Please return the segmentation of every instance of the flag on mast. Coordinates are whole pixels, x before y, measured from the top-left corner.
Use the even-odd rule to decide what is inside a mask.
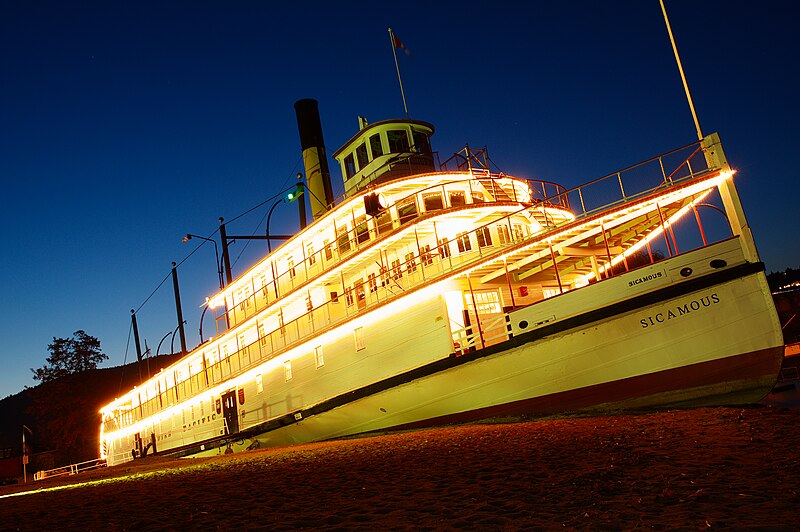
[[[405,52],[407,56],[411,57],[411,54],[409,50],[393,32],[391,28],[388,28],[392,49],[395,64],[404,108],[406,116],[407,118],[409,116],[402,80],[400,73],[396,50],[399,48]]]
[[[409,57],[413,56],[412,55],[410,51],[407,47],[396,35],[397,34],[392,33],[393,42],[395,47],[400,49]]]

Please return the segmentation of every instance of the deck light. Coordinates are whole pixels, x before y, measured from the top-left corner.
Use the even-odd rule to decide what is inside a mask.
[[[291,190],[287,193],[286,198],[289,202],[293,202],[298,198],[304,193],[304,186],[302,183],[298,183],[295,188]]]
[[[372,193],[364,196],[365,211],[367,215],[375,217],[387,208],[387,202],[385,197],[381,194],[376,193]]]

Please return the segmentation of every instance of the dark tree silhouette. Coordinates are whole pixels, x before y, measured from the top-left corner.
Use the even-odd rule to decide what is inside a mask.
[[[100,350],[100,342],[97,338],[87,334],[84,330],[79,330],[74,333],[72,338],[53,338],[53,342],[46,347],[51,354],[46,360],[47,364],[35,370],[31,368],[34,379],[43,383],[50,382],[62,377],[96,368],[97,364],[109,358]]]

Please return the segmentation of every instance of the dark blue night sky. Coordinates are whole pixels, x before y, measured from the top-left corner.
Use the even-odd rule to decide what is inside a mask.
[[[318,98],[328,153],[332,153],[357,131],[357,115],[376,121],[404,114],[387,29],[390,25],[414,56],[398,55],[411,117],[431,122],[438,128],[432,142],[443,158],[466,145],[487,146],[493,160],[507,173],[576,185],[697,139],[657,0],[592,2],[266,2],[52,2],[0,1],[0,164],[3,185],[4,249],[0,268],[7,287],[2,332],[0,398],[33,384],[30,369],[43,366],[48,342],[82,329],[99,338],[112,366],[136,359],[128,340],[131,308],[139,308],[170,271],[171,261],[182,262],[197,244],[180,242],[184,234],[212,235],[220,215],[230,220],[284,189],[302,168],[293,104],[298,98]],[[769,272],[800,266],[797,151],[798,36],[791,2],[703,1],[668,0],[667,5],[704,133],[720,132],[763,260]],[[201,305],[217,285],[212,246],[205,246],[180,265],[179,272],[189,346],[197,344]],[[177,325],[169,280],[138,311],[141,334],[154,353],[159,340]],[[234,274],[240,274],[266,250],[263,243],[233,246]],[[238,234],[262,233],[266,206],[232,223],[228,231]],[[272,232],[293,232],[298,228],[295,207],[280,206],[272,217]],[[343,191],[337,165],[331,161],[335,192]]]

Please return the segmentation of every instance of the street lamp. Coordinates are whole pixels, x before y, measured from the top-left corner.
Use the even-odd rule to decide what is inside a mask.
[[[182,240],[184,244],[193,238],[200,239],[206,241],[212,242],[214,246],[215,251],[216,263],[216,267],[218,274],[218,278],[219,282],[220,290],[224,289],[223,277],[220,265],[220,260],[218,247],[216,241],[213,239],[192,234],[186,234]]]
[[[203,310],[201,314],[199,330],[200,340],[200,344],[204,344],[203,331],[203,322],[205,314],[208,309],[210,305],[210,303],[209,298],[206,298],[206,302],[203,306]]]
[[[266,237],[268,248],[268,252],[271,253],[271,245],[270,226],[270,222],[271,216],[275,208],[280,204],[284,202],[284,198],[280,198],[273,204],[268,213],[266,225]],[[278,236],[274,238],[279,238]]]
[[[175,334],[178,333],[179,329],[181,329],[182,325],[187,323],[188,322],[184,321],[183,322],[179,324],[171,334],[172,335],[171,342],[171,353],[175,354],[174,353],[174,344]],[[183,352],[185,355],[185,350]]]
[[[165,339],[172,334],[171,332],[167,332],[158,344],[156,354],[156,358],[159,356],[160,348]]]

